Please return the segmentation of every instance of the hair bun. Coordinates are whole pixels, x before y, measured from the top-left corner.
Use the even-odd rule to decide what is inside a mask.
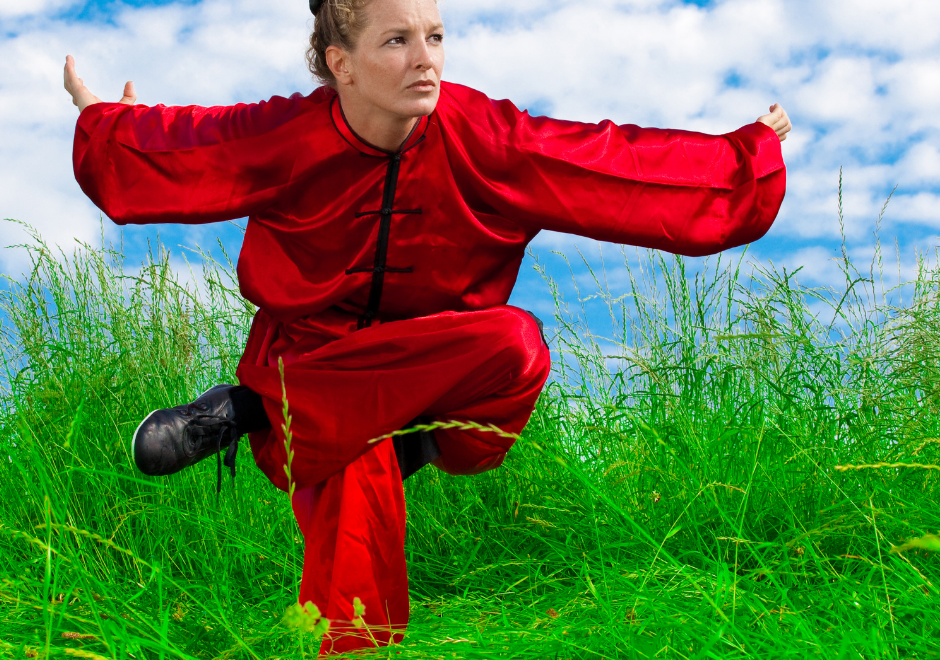
[[[316,15],[320,8],[323,4],[325,0],[309,0],[309,6],[312,14]]]

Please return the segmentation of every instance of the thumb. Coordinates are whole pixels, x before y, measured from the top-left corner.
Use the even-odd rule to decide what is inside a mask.
[[[132,105],[136,103],[137,97],[133,81],[128,81],[124,87],[123,96],[119,102],[125,104]]]

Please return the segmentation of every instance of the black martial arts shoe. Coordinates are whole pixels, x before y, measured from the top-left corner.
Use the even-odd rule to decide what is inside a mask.
[[[131,448],[135,463],[140,471],[151,476],[171,475],[216,453],[218,464],[217,492],[221,491],[222,465],[221,450],[227,448],[223,464],[230,469],[234,480],[239,437],[267,424],[260,398],[246,388],[223,384],[209,389],[190,404],[154,411],[147,416],[135,431]],[[260,415],[264,422],[251,424],[251,418]],[[248,402],[249,416],[244,413],[245,403]]]

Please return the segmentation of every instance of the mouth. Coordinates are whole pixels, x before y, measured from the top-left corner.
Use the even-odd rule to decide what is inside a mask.
[[[425,92],[430,92],[436,89],[436,83],[430,80],[422,80],[416,82],[409,85],[407,89],[412,91]]]

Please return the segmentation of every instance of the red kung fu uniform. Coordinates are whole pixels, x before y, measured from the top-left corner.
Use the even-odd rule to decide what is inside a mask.
[[[312,601],[332,620],[353,620],[352,600],[359,596],[366,606],[365,623],[401,633],[409,620],[405,548],[405,507],[401,477],[391,441],[368,446],[367,441],[422,417],[476,421],[519,433],[526,423],[549,372],[549,353],[531,316],[507,305],[527,244],[543,229],[691,255],[707,255],[761,238],[773,222],[785,193],[785,169],[775,131],[758,122],[722,136],[603,123],[597,125],[535,117],[460,85],[443,83],[436,112],[420,120],[397,154],[380,150],[359,139],[345,120],[336,93],[330,88],[256,104],[205,108],[95,104],[81,114],[75,135],[74,170],[82,189],[117,224],[204,223],[250,217],[237,269],[242,294],[259,307],[237,374],[241,383],[261,394],[275,430],[252,434],[250,441],[256,463],[277,487],[286,490],[278,360],[282,357],[293,424],[294,511],[306,540],[300,603]],[[437,431],[442,456],[434,464],[450,474],[473,475],[499,466],[512,444],[491,434]],[[323,653],[363,647],[363,638],[335,631],[324,639]],[[383,644],[393,635],[374,633]]]

